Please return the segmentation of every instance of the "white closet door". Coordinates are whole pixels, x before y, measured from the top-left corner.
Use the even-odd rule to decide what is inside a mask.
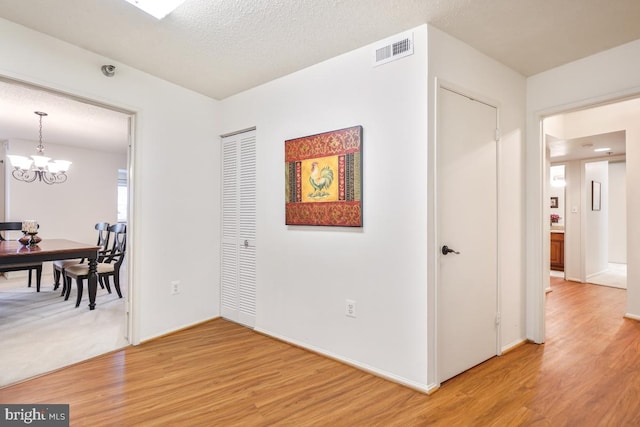
[[[256,286],[256,139],[255,131],[251,131],[222,138],[222,212],[221,289],[221,315],[228,319],[251,327],[255,326]]]

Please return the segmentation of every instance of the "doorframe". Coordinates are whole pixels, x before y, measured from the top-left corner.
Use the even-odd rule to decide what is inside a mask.
[[[141,341],[140,337],[139,298],[140,290],[133,284],[136,271],[134,263],[136,243],[135,233],[137,220],[134,214],[135,210],[136,181],[135,176],[137,158],[135,154],[136,140],[136,135],[139,131],[136,123],[139,111],[134,108],[91,98],[65,90],[44,84],[5,74],[0,74],[0,81],[12,84],[24,86],[37,90],[48,92],[71,100],[96,106],[124,114],[129,117],[127,161],[128,181],[127,244],[128,249],[126,258],[127,282],[128,291],[125,303],[126,329],[126,337],[130,345],[138,345]]]
[[[497,138],[495,142],[496,146],[496,306],[497,314],[501,313],[501,259],[500,255],[501,247],[500,241],[501,237],[500,215],[501,187],[500,181],[501,177],[501,140],[499,136],[500,124],[500,111],[499,102],[440,78],[435,77],[434,104],[434,142],[432,150],[432,159],[430,163],[433,167],[433,206],[432,211],[433,217],[433,241],[431,247],[431,258],[434,274],[434,327],[433,331],[434,341],[434,350],[433,354],[434,360],[435,388],[439,388],[441,384],[438,359],[440,338],[438,321],[440,312],[439,301],[440,275],[439,266],[440,244],[438,208],[439,192],[438,171],[438,148],[440,141],[439,121],[440,113],[440,90],[448,90],[455,93],[486,105],[495,109]],[[496,355],[502,355],[501,340],[501,322],[496,325]]]
[[[533,142],[526,145],[525,152],[526,160],[526,197],[525,201],[526,211],[526,311],[526,338],[537,344],[545,343],[545,302],[546,284],[549,274],[545,256],[548,252],[548,241],[544,224],[549,223],[545,219],[546,193],[546,145],[543,129],[543,120],[548,117],[636,98],[640,98],[640,91],[637,88],[579,100],[543,109],[530,113],[532,126],[527,132],[527,141]]]

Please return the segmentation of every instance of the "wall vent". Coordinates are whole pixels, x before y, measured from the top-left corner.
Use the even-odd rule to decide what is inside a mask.
[[[405,57],[413,54],[414,50],[413,41],[413,33],[404,33],[382,41],[374,47],[373,56],[373,65],[377,66]]]

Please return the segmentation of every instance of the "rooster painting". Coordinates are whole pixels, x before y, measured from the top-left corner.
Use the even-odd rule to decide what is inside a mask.
[[[333,181],[333,172],[329,166],[325,166],[321,170],[318,166],[318,162],[313,162],[311,166],[311,171],[309,181],[314,191],[308,195],[310,198],[319,199],[327,197],[330,193],[327,191]]]
[[[287,225],[308,225],[354,227],[362,227],[362,146],[362,125],[353,127],[285,140],[285,221]]]

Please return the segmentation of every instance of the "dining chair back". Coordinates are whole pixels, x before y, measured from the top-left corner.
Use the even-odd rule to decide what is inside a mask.
[[[73,260],[58,260],[53,262],[54,283],[53,285],[55,290],[59,288],[61,276],[63,279],[63,287],[61,295],[66,295],[66,288],[64,285],[64,272],[67,267],[74,265],[80,264],[85,262],[85,259],[75,259]],[[97,246],[101,246],[98,262],[100,262],[102,258],[107,251],[110,239],[110,224],[107,222],[100,222],[95,224],[95,229],[98,233]]]
[[[36,288],[38,293],[40,290],[43,263],[13,263],[15,264],[3,265],[0,269],[0,273],[15,271],[28,271],[28,287],[32,287],[32,272],[36,271]],[[10,231],[22,231],[22,222],[0,222],[0,232]],[[0,241],[6,240],[4,234],[0,233]]]
[[[109,277],[113,277],[114,285],[119,298],[123,298],[120,285],[120,269],[123,263],[126,252],[126,244],[127,240],[126,236],[127,226],[123,223],[110,225],[109,229],[112,240],[111,248],[104,253],[102,260],[98,262],[96,268],[99,281],[111,293]],[[88,278],[89,272],[89,268],[87,263],[70,266],[65,269],[65,283],[66,293],[65,300],[69,298],[72,280],[76,278],[77,292],[76,308],[80,305],[83,291],[83,281]]]
[[[123,223],[118,223],[110,226],[110,232],[113,237],[112,242],[112,246],[110,250],[106,252],[104,257],[98,261],[98,275],[101,282],[107,289],[110,293],[110,288],[109,277],[113,277],[115,289],[119,297],[122,298],[120,283],[120,268],[124,260],[126,249],[127,226]]]
[[[107,222],[100,222],[95,225],[95,230],[98,230],[98,235],[97,246],[100,246],[102,248],[101,251],[106,251],[110,240],[110,224]]]

